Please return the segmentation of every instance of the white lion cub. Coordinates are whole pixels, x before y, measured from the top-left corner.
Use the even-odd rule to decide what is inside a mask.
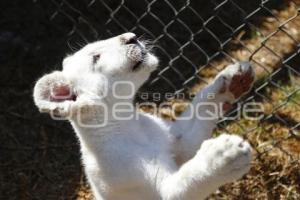
[[[71,122],[80,142],[83,163],[87,177],[96,200],[195,200],[203,199],[216,190],[219,186],[237,179],[244,175],[250,169],[251,153],[251,148],[249,144],[238,136],[223,134],[215,139],[209,139],[219,117],[213,114],[216,107],[211,105],[222,105],[225,109],[238,98],[250,90],[254,80],[254,73],[249,63],[241,62],[229,66],[218,75],[213,82],[200,92],[196,96],[186,111],[174,122],[168,122],[149,114],[139,113],[132,105],[134,93],[147,79],[151,72],[158,66],[158,59],[149,51],[144,43],[138,40],[134,33],[126,33],[119,36],[89,44],[74,54],[64,59],[62,71],[56,71],[42,77],[36,84],[34,90],[34,101],[41,112],[47,112],[54,117],[66,117]],[[212,92],[215,98],[207,98]]]

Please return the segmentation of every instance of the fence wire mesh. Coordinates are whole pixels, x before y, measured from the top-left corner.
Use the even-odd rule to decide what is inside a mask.
[[[263,118],[259,120],[251,120],[235,117],[240,108],[237,106],[231,110],[227,117],[221,120],[216,130],[216,134],[223,132],[238,134],[248,139],[255,149],[255,159],[250,173],[241,180],[223,187],[208,199],[300,199],[300,167],[299,163],[300,147],[300,21],[299,13],[300,5],[299,0],[253,0],[249,1],[227,0],[179,0],[175,2],[167,0],[142,0],[138,1],[128,0],[83,0],[79,1],[63,0],[52,0],[50,1],[35,1],[48,16],[54,30],[62,35],[61,41],[67,43],[71,51],[75,51],[90,42],[127,32],[133,32],[145,39],[150,40],[155,46],[155,52],[160,59],[160,67],[152,75],[147,83],[141,88],[140,93],[148,92],[147,100],[137,94],[137,102],[146,101],[153,101],[159,103],[165,101],[180,101],[191,100],[192,96],[204,86],[219,72],[229,64],[239,60],[247,60],[251,62],[255,69],[257,76],[256,83],[250,94],[239,101],[243,104],[249,102],[259,102],[264,106]],[[78,152],[71,154],[74,149],[74,139],[65,146],[57,147],[54,151],[50,145],[44,144],[43,152],[48,151],[46,159],[59,159],[64,162],[66,167],[56,166],[55,162],[50,161],[50,166],[57,170],[51,170],[52,174],[48,174],[38,170],[39,174],[35,175],[24,173],[19,174],[15,188],[21,188],[22,198],[27,199],[90,199],[81,175],[67,182],[60,180],[69,177],[67,170],[76,171],[78,166],[78,162],[71,161],[78,156]],[[58,189],[51,189],[45,194],[34,193],[43,181],[46,188],[48,184],[61,187],[63,192]],[[5,194],[18,199],[13,193],[20,189],[8,189]],[[167,108],[161,111],[165,117],[173,118]],[[64,158],[65,154],[58,154],[68,148],[69,158]],[[74,189],[66,189],[72,182],[77,182]],[[161,94],[160,99],[152,96],[155,91]],[[48,141],[50,136],[41,135],[43,141]],[[173,94],[171,99],[166,98],[166,93]],[[30,180],[33,176],[37,180]],[[175,112],[180,113],[182,108]]]

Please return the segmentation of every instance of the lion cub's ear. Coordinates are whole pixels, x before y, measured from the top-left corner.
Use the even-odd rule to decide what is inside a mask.
[[[64,116],[68,113],[69,109],[69,103],[76,100],[76,96],[71,83],[63,74],[62,72],[56,71],[41,77],[35,85],[33,95],[35,104],[39,108],[40,112],[44,112],[59,116]]]

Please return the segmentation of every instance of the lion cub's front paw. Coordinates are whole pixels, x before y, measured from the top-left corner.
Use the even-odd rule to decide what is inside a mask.
[[[233,101],[239,98],[250,90],[253,84],[255,78],[255,74],[254,71],[249,62],[238,62],[225,68],[225,69],[218,74],[215,81],[218,83],[219,87],[218,93],[221,94],[227,94],[231,96],[231,100]]]
[[[204,157],[204,162],[206,162],[210,175],[215,178],[219,180],[223,183],[229,182],[240,178],[249,171],[252,158],[251,148],[248,142],[244,141],[240,136],[223,134],[215,139],[208,140],[203,143],[199,152],[198,151],[199,156]]]

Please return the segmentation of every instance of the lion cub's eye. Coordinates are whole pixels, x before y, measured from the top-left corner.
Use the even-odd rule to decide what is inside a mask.
[[[100,58],[100,54],[96,54],[94,55],[93,56],[93,64],[96,64],[97,62]]]

